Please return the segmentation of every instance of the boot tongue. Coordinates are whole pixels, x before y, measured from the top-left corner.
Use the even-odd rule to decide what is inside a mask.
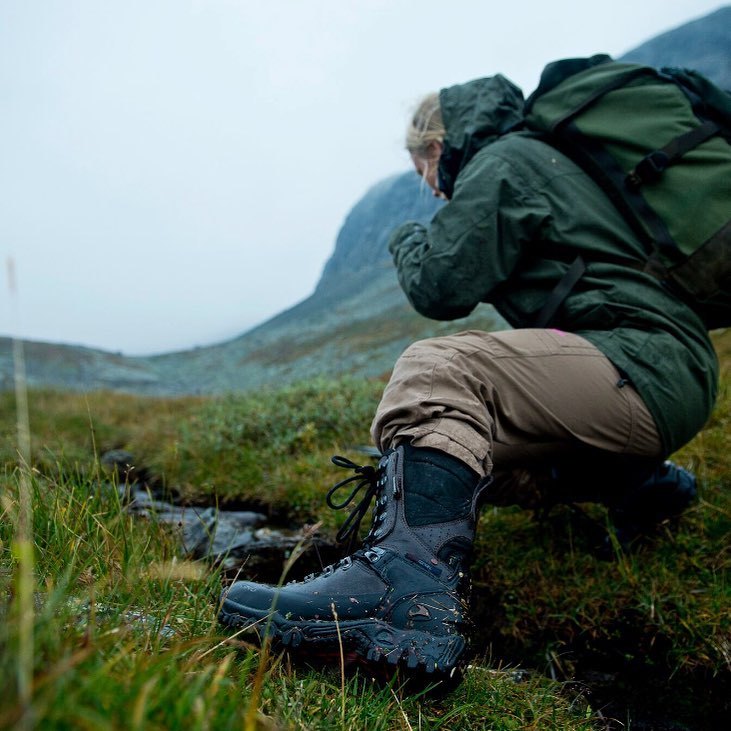
[[[417,448],[405,443],[403,466],[406,522],[412,527],[416,527],[445,522],[469,516],[472,510],[472,504],[479,477],[473,470],[460,460],[441,451],[429,448]]]

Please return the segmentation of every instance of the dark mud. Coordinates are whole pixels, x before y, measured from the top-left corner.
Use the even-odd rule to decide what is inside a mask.
[[[671,638],[648,630],[643,618],[628,610],[599,632],[584,631],[576,634],[574,625],[567,627],[565,636],[561,636],[561,627],[555,627],[544,636],[537,634],[518,638],[511,636],[503,607],[509,599],[494,592],[487,583],[478,583],[473,587],[472,606],[473,629],[471,647],[477,657],[502,666],[529,668],[566,684],[566,692],[586,699],[594,712],[606,719],[606,729],[641,731],[710,731],[731,728],[731,672],[713,673],[702,667],[679,668],[671,661],[673,645]]]

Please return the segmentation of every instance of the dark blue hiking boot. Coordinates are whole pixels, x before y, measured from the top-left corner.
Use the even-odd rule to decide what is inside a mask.
[[[487,503],[504,506],[514,504],[534,511],[537,519],[545,520],[552,509],[559,505],[572,505],[586,526],[593,535],[596,553],[603,558],[612,558],[615,553],[614,537],[620,549],[627,550],[641,537],[653,533],[662,523],[679,516],[695,501],[697,493],[696,479],[692,473],[670,461],[659,462],[653,459],[613,454],[598,450],[589,450],[585,454],[577,455],[553,465],[544,465],[540,468],[518,469],[499,474],[484,496]],[[577,505],[584,502],[598,503],[606,506],[613,529],[613,536],[607,535],[605,521],[599,523],[580,510]]]
[[[255,628],[262,636],[266,634],[285,646],[307,651],[309,657],[337,655],[342,650],[372,662],[384,660],[414,670],[447,672],[456,667],[465,650],[469,586],[468,569],[475,528],[478,477],[462,463],[440,452],[407,446],[394,449],[382,457],[377,468],[358,466],[342,458],[334,458],[334,463],[354,469],[357,475],[337,484],[327,496],[330,507],[341,508],[349,504],[363,487],[366,495],[354,509],[338,536],[342,540],[352,533],[374,497],[373,523],[361,548],[320,573],[280,587],[239,580],[223,592],[219,620],[228,626]],[[339,504],[333,501],[334,491],[359,479],[349,497]],[[431,485],[421,490],[414,488],[413,481],[422,484],[431,477]],[[428,516],[441,515],[438,523]]]
[[[617,541],[620,547],[627,549],[639,537],[650,533],[665,521],[678,517],[697,499],[697,485],[695,475],[671,461],[665,461],[658,466],[653,473],[636,488],[627,490],[616,503],[609,507],[609,518],[614,527]]]

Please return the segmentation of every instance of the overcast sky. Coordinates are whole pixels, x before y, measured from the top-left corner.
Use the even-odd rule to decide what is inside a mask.
[[[349,208],[380,178],[409,168],[401,140],[406,118],[417,98],[434,89],[501,71],[530,93],[546,61],[604,51],[617,56],[652,37],[721,7],[725,3],[700,0],[566,0],[518,2],[403,0],[0,0],[0,252],[3,270],[13,261],[18,292],[13,296],[6,272],[0,281],[0,335],[92,346],[132,354],[159,353],[213,343],[236,336],[311,294]]]

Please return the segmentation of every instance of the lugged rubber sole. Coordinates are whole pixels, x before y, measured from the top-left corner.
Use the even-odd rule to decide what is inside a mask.
[[[412,671],[449,673],[456,668],[466,648],[465,638],[459,634],[440,636],[414,629],[399,629],[379,619],[351,620],[337,622],[330,620],[290,621],[278,613],[246,608],[225,598],[219,613],[219,622],[232,628],[249,627],[261,637],[268,636],[277,643],[296,651],[306,650],[310,654],[331,656],[339,652],[341,643],[344,650],[353,651],[363,659],[373,663],[384,662],[394,666],[399,664]]]

